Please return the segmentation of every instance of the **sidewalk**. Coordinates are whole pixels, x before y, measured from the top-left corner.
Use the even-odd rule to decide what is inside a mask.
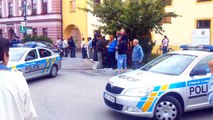
[[[98,64],[98,62],[94,62],[93,60],[87,59],[82,59],[81,56],[81,52],[77,52],[76,54],[76,58],[66,57],[62,57],[62,70],[91,70],[95,73],[99,73],[109,75],[116,75],[116,70],[112,69],[105,69],[107,68],[100,69],[96,69],[96,68]],[[127,72],[132,70],[130,69],[128,69]]]

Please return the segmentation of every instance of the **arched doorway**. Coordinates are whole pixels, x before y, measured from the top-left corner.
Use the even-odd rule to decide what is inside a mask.
[[[81,33],[78,27],[74,25],[70,25],[66,27],[64,31],[64,38],[67,39],[71,36],[73,36],[73,38],[76,38],[77,42],[77,48],[80,48],[81,40]]]

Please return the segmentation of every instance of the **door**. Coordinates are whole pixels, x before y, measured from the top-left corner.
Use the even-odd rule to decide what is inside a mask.
[[[52,52],[48,51],[50,50],[44,49],[38,49],[40,59],[40,63],[39,66],[41,70],[39,74],[42,75],[47,75],[48,74],[51,67],[53,61],[51,60],[53,60],[52,57]]]
[[[38,55],[36,49],[34,49],[30,51],[29,52],[25,58],[25,65],[24,74],[27,79],[29,78],[33,78],[38,76],[39,70],[40,70],[39,65]]]
[[[210,69],[208,67],[208,61],[212,60],[213,58],[213,56],[207,56],[203,58],[195,65],[195,66],[190,73],[191,78],[192,79],[187,82],[187,89],[188,105],[191,107],[196,107],[208,105],[207,92],[208,94],[208,83],[210,79],[211,73],[210,74]]]

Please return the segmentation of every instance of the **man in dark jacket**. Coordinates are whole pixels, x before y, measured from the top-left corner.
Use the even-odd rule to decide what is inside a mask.
[[[106,46],[105,47],[105,42],[102,37],[101,35],[100,37],[96,44],[97,54],[98,59],[99,63],[97,67],[97,69],[99,69],[103,68],[103,59],[102,55],[104,50]]]
[[[118,50],[117,63],[117,67],[118,69],[117,74],[121,74],[121,69],[123,68],[125,71],[127,68],[127,55],[128,47],[126,41],[120,40],[118,46]]]
[[[92,47],[94,51],[93,54],[93,61],[98,61],[97,54],[96,44],[99,38],[97,35],[95,35],[93,40],[92,41]]]
[[[76,46],[72,35],[68,41],[68,44],[70,48],[70,57],[74,57],[75,59],[76,50]]]

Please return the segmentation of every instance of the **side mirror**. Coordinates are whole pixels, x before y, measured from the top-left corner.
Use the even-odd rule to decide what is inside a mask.
[[[192,76],[201,75],[206,75],[207,73],[207,71],[205,70],[192,70],[190,74],[191,78]]]
[[[25,59],[25,61],[29,61],[33,60],[33,57],[29,56],[28,55]]]

